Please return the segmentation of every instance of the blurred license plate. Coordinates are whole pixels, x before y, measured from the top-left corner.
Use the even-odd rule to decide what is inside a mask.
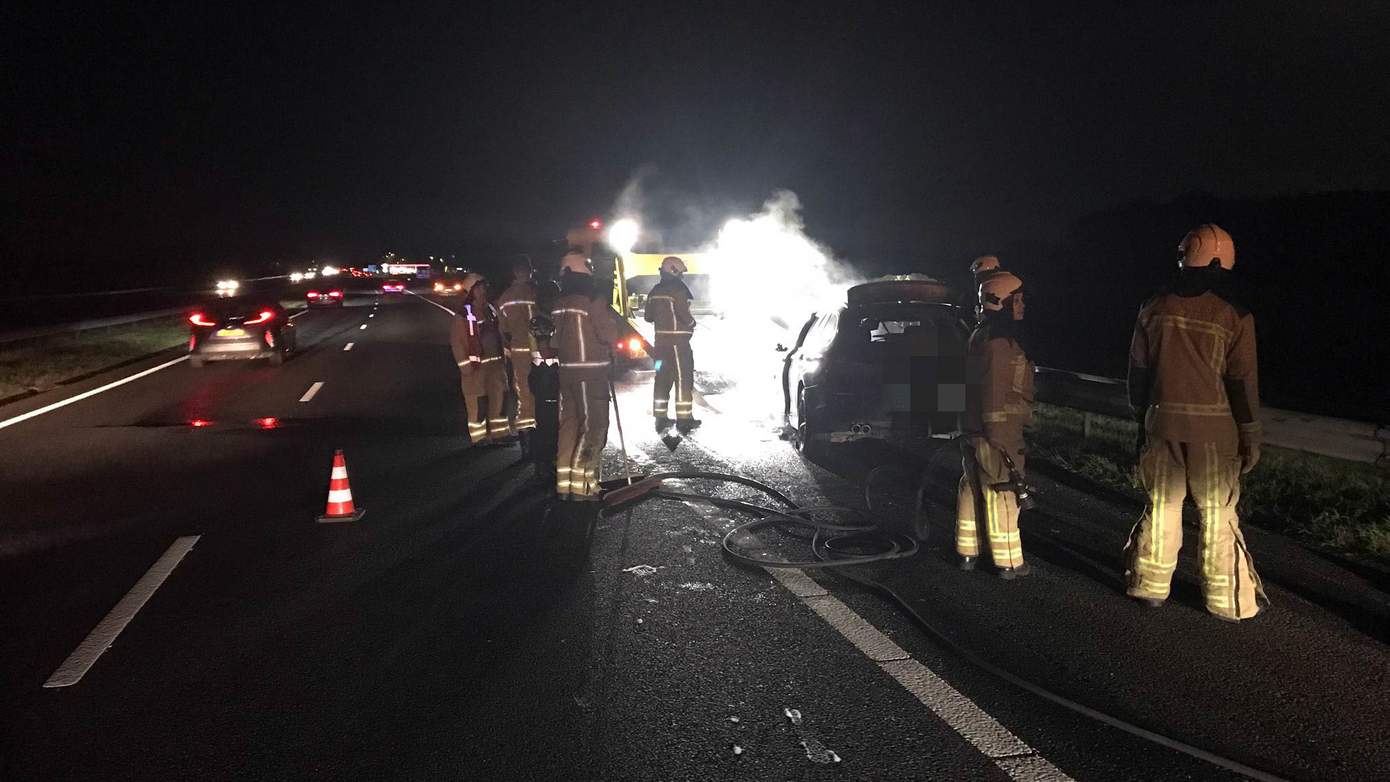
[[[217,331],[217,336],[222,337],[243,337],[247,333],[242,329],[221,329]]]

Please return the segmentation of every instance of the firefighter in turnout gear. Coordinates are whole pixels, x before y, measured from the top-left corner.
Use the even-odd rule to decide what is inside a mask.
[[[1183,499],[1190,493],[1200,514],[1199,558],[1206,609],[1217,618],[1232,622],[1255,617],[1264,591],[1239,526],[1236,507],[1240,494],[1240,476],[1253,468],[1261,456],[1255,326],[1253,316],[1232,296],[1230,275],[1236,258],[1231,236],[1217,225],[1203,224],[1187,234],[1178,246],[1178,275],[1168,286],[1146,302],[1139,311],[1130,351],[1128,381],[1129,398],[1142,432],[1138,472],[1148,497],[1148,506],[1125,546],[1127,594],[1156,608],[1168,597],[1181,546]]]
[[[556,486],[556,457],[558,446],[559,400],[559,361],[551,342],[554,332],[554,324],[549,316],[540,315],[530,320],[529,329],[536,343],[536,349],[532,354],[528,379],[529,389],[535,401],[536,426],[532,429],[529,456],[535,467],[535,481],[549,489]],[[543,295],[538,298],[538,306],[544,306],[548,310],[551,302]]]
[[[1000,272],[987,278],[977,289],[984,316],[970,337],[967,358],[967,391],[962,444],[963,472],[958,491],[956,546],[962,569],[973,570],[980,552],[981,525],[999,576],[1008,580],[1032,572],[1024,559],[1018,523],[1020,483],[1025,465],[1024,428],[1032,416],[1034,366],[1026,355],[1019,339],[1024,310],[1022,281],[1012,273]]]
[[[655,326],[654,355],[657,363],[654,386],[653,411],[656,431],[663,434],[672,424],[668,402],[671,390],[675,385],[675,424],[680,433],[686,433],[701,424],[693,415],[694,369],[690,340],[696,323],[690,311],[691,292],[682,279],[688,267],[679,257],[668,256],[660,264],[661,279],[651,290],[646,301],[644,319]]]
[[[556,467],[556,489],[560,499],[598,500],[600,492],[600,465],[608,428],[609,376],[611,365],[610,347],[618,337],[618,330],[612,310],[595,295],[591,266],[582,250],[574,247],[565,255],[561,266],[560,295],[550,311],[555,331],[552,340],[559,362],[560,407]]]
[[[534,398],[530,389],[528,380],[537,343],[530,329],[531,320],[537,315],[537,287],[533,280],[533,270],[529,256],[522,255],[512,265],[513,282],[502,292],[497,304],[500,315],[506,354],[511,371],[512,387],[516,400],[514,427],[520,437],[523,453],[529,455],[531,430],[536,426]]]
[[[510,435],[508,419],[504,409],[504,401],[507,387],[501,336],[497,313],[488,300],[486,283],[480,274],[470,273],[462,281],[464,296],[463,308],[454,318],[451,328],[451,346],[455,360],[460,370],[463,395],[466,399],[470,442],[476,445],[486,442],[496,444],[505,441]]]

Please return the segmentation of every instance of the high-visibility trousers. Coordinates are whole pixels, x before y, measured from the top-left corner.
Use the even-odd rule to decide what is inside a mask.
[[[654,346],[654,358],[658,363],[655,374],[653,400],[653,415],[657,418],[670,418],[669,398],[674,384],[675,390],[675,420],[688,420],[693,418],[694,366],[692,350],[689,339],[677,339],[669,342],[659,340]]]
[[[512,389],[516,399],[516,407],[513,428],[518,432],[536,427],[535,399],[530,389],[528,380],[532,366],[532,356],[529,347],[506,348],[511,369]]]
[[[1234,447],[1221,443],[1190,443],[1150,439],[1141,455],[1138,473],[1148,497],[1147,509],[1132,531],[1125,550],[1127,594],[1136,598],[1167,599],[1182,542],[1182,502],[1190,492],[1200,516],[1200,541],[1198,549],[1205,603],[1209,612],[1226,618],[1247,619],[1259,613],[1257,598],[1265,594],[1242,535],[1236,511],[1239,494],[1240,458]]]
[[[1019,508],[1015,492],[995,490],[992,486],[1010,481],[1009,472],[1000,451],[982,436],[962,440],[962,475],[958,489],[956,532],[956,551],[963,556],[980,556],[979,529],[983,520],[993,561],[997,568],[1018,567],[1024,563],[1020,532],[1018,526]],[[1024,467],[1023,448],[1013,448],[1010,455],[1020,473]]]
[[[510,433],[509,424],[504,405],[507,388],[505,368],[500,357],[484,359],[481,364],[467,363],[460,367],[462,391],[467,404],[469,437],[471,443],[479,443],[489,439],[498,440],[508,437]]]
[[[556,470],[557,495],[570,497],[597,498],[600,492],[600,463],[608,429],[609,403],[608,382],[604,373],[590,370],[568,370],[562,367],[560,371],[560,402]]]

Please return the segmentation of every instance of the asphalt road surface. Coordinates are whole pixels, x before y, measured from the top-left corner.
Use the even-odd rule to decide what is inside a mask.
[[[618,384],[628,449],[637,471],[700,469],[739,473],[774,485],[800,502],[862,505],[860,480],[874,464],[899,463],[905,472],[882,488],[886,516],[898,512],[926,468],[932,537],[917,557],[856,570],[896,590],[940,635],[933,636],[880,594],[831,572],[747,569],[724,558],[719,542],[736,517],[708,506],[656,498],[588,525],[567,505],[554,507],[515,448],[470,448],[447,336],[448,314],[422,297],[356,297],[348,307],[300,316],[300,354],[280,368],[231,362],[193,370],[174,353],[0,408],[0,635],[5,689],[0,724],[0,779],[559,779],[1152,780],[1241,778],[1236,773],[1086,717],[984,671],[966,657],[972,653],[1049,691],[1145,729],[1288,779],[1384,780],[1389,722],[1386,579],[1253,530],[1249,541],[1275,605],[1255,621],[1233,627],[1204,614],[1189,549],[1169,605],[1150,611],[1122,598],[1117,556],[1136,509],[1043,478],[1043,506],[1025,517],[1025,548],[1037,574],[1014,582],[954,568],[949,529],[955,474],[949,455],[852,447],[814,465],[780,441],[755,402],[722,388],[699,401],[705,426],[669,451],[651,430],[648,375],[632,374]],[[333,449],[346,452],[353,498],[367,514],[355,523],[320,524]],[[622,474],[616,427],[604,458],[608,477]],[[688,486],[740,498],[745,489]],[[767,541],[767,551],[784,553],[795,541]],[[108,384],[168,364],[120,386]]]

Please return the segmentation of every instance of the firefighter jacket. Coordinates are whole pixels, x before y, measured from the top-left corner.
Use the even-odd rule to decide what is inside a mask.
[[[460,367],[500,361],[503,355],[502,342],[497,311],[489,304],[479,305],[468,303],[456,316],[451,325],[450,342],[455,361]]]
[[[610,347],[619,337],[615,313],[602,301],[583,292],[569,292],[555,300],[551,313],[555,328],[551,343],[555,350],[562,370],[594,370],[597,376],[606,377],[611,360]]]
[[[693,297],[686,285],[678,279],[665,277],[653,287],[647,298],[643,318],[655,326],[655,343],[660,344],[667,344],[677,341],[689,341],[695,326],[695,320],[690,311],[690,303]]]
[[[1260,434],[1255,324],[1251,314],[1210,289],[1192,295],[1165,291],[1147,301],[1139,313],[1130,349],[1129,397],[1137,419],[1141,419],[1148,437],[1179,442],[1213,442],[1230,447],[1238,442],[1258,445]]]
[[[970,339],[968,348],[966,406],[963,430],[968,435],[982,435],[993,444],[1015,455],[1023,450],[1023,428],[1031,420],[1034,395],[1034,366],[1015,337],[991,334],[1000,328],[1000,324],[987,322],[976,327]]]
[[[497,307],[500,313],[502,331],[506,347],[531,351],[534,347],[529,328],[530,320],[539,312],[537,304],[537,288],[531,281],[513,283],[499,297]]]

